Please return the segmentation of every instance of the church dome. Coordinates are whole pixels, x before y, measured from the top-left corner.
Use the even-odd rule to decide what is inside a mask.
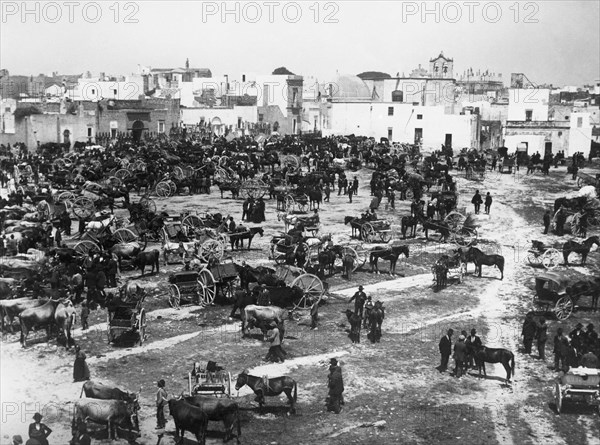
[[[330,95],[334,98],[343,99],[369,99],[371,96],[371,92],[369,88],[363,80],[357,76],[353,75],[338,75],[334,82],[324,84],[324,94],[328,96]]]

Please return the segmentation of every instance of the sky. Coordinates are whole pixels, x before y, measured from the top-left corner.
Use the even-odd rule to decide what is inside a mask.
[[[154,67],[183,67],[188,57],[192,67],[209,68],[215,76],[226,74],[238,80],[242,73],[266,74],[283,65],[296,74],[315,77],[321,82],[334,81],[336,74],[357,74],[364,71],[382,71],[392,75],[410,72],[420,64],[428,68],[428,60],[441,52],[454,59],[454,77],[469,68],[503,74],[505,84],[510,83],[510,72],[524,73],[535,84],[551,83],[556,86],[588,84],[600,79],[600,0],[519,2],[515,1],[414,2],[408,1],[381,2],[375,1],[318,2],[314,1],[199,2],[185,1],[86,1],[26,2],[1,0],[0,43],[0,68],[8,69],[11,74],[48,74],[54,71],[64,74],[93,73],[127,74],[136,73],[139,65]]]

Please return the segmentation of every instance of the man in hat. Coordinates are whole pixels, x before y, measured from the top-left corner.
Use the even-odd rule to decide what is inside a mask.
[[[327,410],[335,412],[337,415],[341,410],[341,404],[343,404],[343,395],[344,387],[341,367],[338,364],[337,359],[333,358],[330,361],[328,381],[328,389]]]
[[[555,363],[554,370],[559,371],[565,367],[566,363],[566,357],[567,351],[569,347],[569,341],[563,334],[563,329],[559,327],[557,331],[553,341],[554,345],[553,353],[555,354],[555,358],[554,363]]]
[[[476,335],[476,328],[471,328],[470,335],[466,337],[465,344],[467,347],[467,363],[468,367],[473,368],[474,366],[474,358],[475,354],[482,346],[482,342],[480,337]]]
[[[22,445],[23,443],[22,437],[19,435],[14,435],[12,438],[12,445]]]
[[[547,326],[545,318],[541,317],[536,327],[537,346],[540,360],[545,360],[545,346],[547,339],[547,330],[548,326]]]
[[[71,443],[73,445],[91,445],[91,438],[88,433],[87,428],[85,423],[81,423],[77,426],[77,430],[74,434],[73,439]]]
[[[363,290],[364,289],[362,285],[359,285],[358,290],[351,298],[348,303],[350,303],[355,300],[355,308],[354,313],[358,315],[363,316],[363,308],[365,303],[367,299],[367,297]]]
[[[533,313],[528,313],[524,322],[522,329],[523,342],[526,354],[531,354],[533,340],[534,340],[536,332],[536,324],[533,318]]]
[[[368,296],[364,306],[365,312],[365,316],[363,322],[363,327],[367,329],[368,321],[370,313],[374,306],[372,301],[372,297]]]
[[[447,370],[448,363],[452,350],[452,342],[451,338],[453,334],[453,329],[448,329],[447,334],[442,337],[439,343],[439,349],[441,356],[441,363],[438,368],[441,373]]]
[[[164,429],[166,425],[164,410],[165,407],[168,402],[166,389],[165,388],[165,383],[164,379],[160,379],[157,383],[158,389],[156,396],[157,416],[157,429]]]
[[[576,327],[569,334],[571,341],[571,345],[579,352],[581,351],[583,346],[586,335],[583,331],[583,327],[582,323],[577,323]]]
[[[52,430],[44,424],[41,421],[43,417],[38,411],[33,415],[34,423],[30,424],[28,432],[29,438],[37,441],[41,445],[48,445],[47,437],[52,433]]]
[[[591,350],[595,349],[597,347],[598,339],[598,334],[594,329],[594,325],[591,323],[589,323],[586,328],[585,337],[585,343],[587,347]]]
[[[457,342],[454,347],[454,351],[455,367],[454,372],[455,376],[459,378],[462,376],[465,362],[467,354],[467,349],[465,343],[465,337],[462,335],[460,335]]]
[[[271,304],[270,299],[270,294],[265,283],[260,286],[260,290],[257,301],[257,305],[265,306],[269,306]]]

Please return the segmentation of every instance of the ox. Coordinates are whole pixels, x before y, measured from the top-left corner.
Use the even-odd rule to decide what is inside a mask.
[[[243,310],[241,314],[242,324],[242,334],[245,336],[249,330],[255,327],[260,328],[265,336],[270,323],[274,321],[278,325],[284,321],[286,317],[286,310],[275,306],[270,306],[248,305]]]
[[[230,399],[210,397],[195,395],[183,399],[190,404],[199,408],[207,415],[209,421],[222,421],[225,429],[224,443],[236,437],[238,445],[240,442],[239,438],[241,435],[241,427],[239,417],[239,408],[238,403]],[[237,421],[237,436],[234,435],[234,426]]]
[[[67,300],[58,305],[55,311],[54,316],[59,335],[64,336],[66,344],[66,349],[69,349],[70,345],[74,342],[72,338],[71,332],[74,327],[76,320],[76,312],[71,301]]]
[[[19,314],[21,333],[20,342],[24,348],[26,345],[26,341],[29,331],[36,327],[45,326],[46,328],[47,336],[50,337],[51,329],[52,325],[55,320],[55,313],[57,308],[61,303],[67,306],[72,306],[72,302],[69,300],[49,300],[43,305],[26,309]]]
[[[131,436],[137,422],[137,415],[134,403],[130,403],[120,400],[86,399],[80,399],[75,402],[73,421],[72,425],[74,430],[79,425],[88,421],[100,424],[107,424],[108,438],[116,438],[117,428],[119,426],[128,430]]]
[[[129,403],[133,403],[136,411],[139,410],[139,404],[138,399],[139,393],[136,393],[123,391],[118,388],[109,387],[99,383],[91,381],[86,381],[83,385],[80,397],[84,394],[88,398],[107,400],[121,400]]]
[[[204,445],[208,423],[208,416],[201,408],[192,405],[183,399],[177,400],[172,398],[168,403],[170,413],[173,417],[176,429],[175,437],[180,437],[177,443],[179,444],[183,443],[185,431],[188,431],[195,435],[196,439],[200,445]]]
[[[140,252],[135,258],[133,262],[134,265],[140,268],[142,278],[144,275],[144,271],[146,266],[151,266],[151,274],[153,274],[155,267],[157,275],[159,272],[159,264],[160,252],[155,249],[151,251]]]
[[[49,300],[45,299],[33,299],[26,297],[20,298],[9,300],[0,300],[0,313],[2,330],[4,330],[5,317],[8,321],[9,330],[13,333],[13,322],[14,318],[27,309],[43,305]]]

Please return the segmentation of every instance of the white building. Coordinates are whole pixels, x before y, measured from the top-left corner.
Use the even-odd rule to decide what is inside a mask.
[[[4,99],[0,99],[0,133],[11,134],[15,134],[15,122],[14,113],[17,107],[17,102],[15,99],[8,98]]]
[[[232,106],[234,107],[190,108],[181,108],[181,122],[186,125],[195,125],[201,122],[205,122],[210,123],[213,134],[224,135],[226,129],[232,131],[241,130],[244,135],[249,126],[257,123],[258,112],[256,106]]]
[[[130,100],[138,100],[139,96],[144,94],[144,81],[142,75],[134,75],[118,80],[104,80],[104,78],[80,78],[77,85],[67,91],[67,96],[74,101],[97,101],[101,99]]]

